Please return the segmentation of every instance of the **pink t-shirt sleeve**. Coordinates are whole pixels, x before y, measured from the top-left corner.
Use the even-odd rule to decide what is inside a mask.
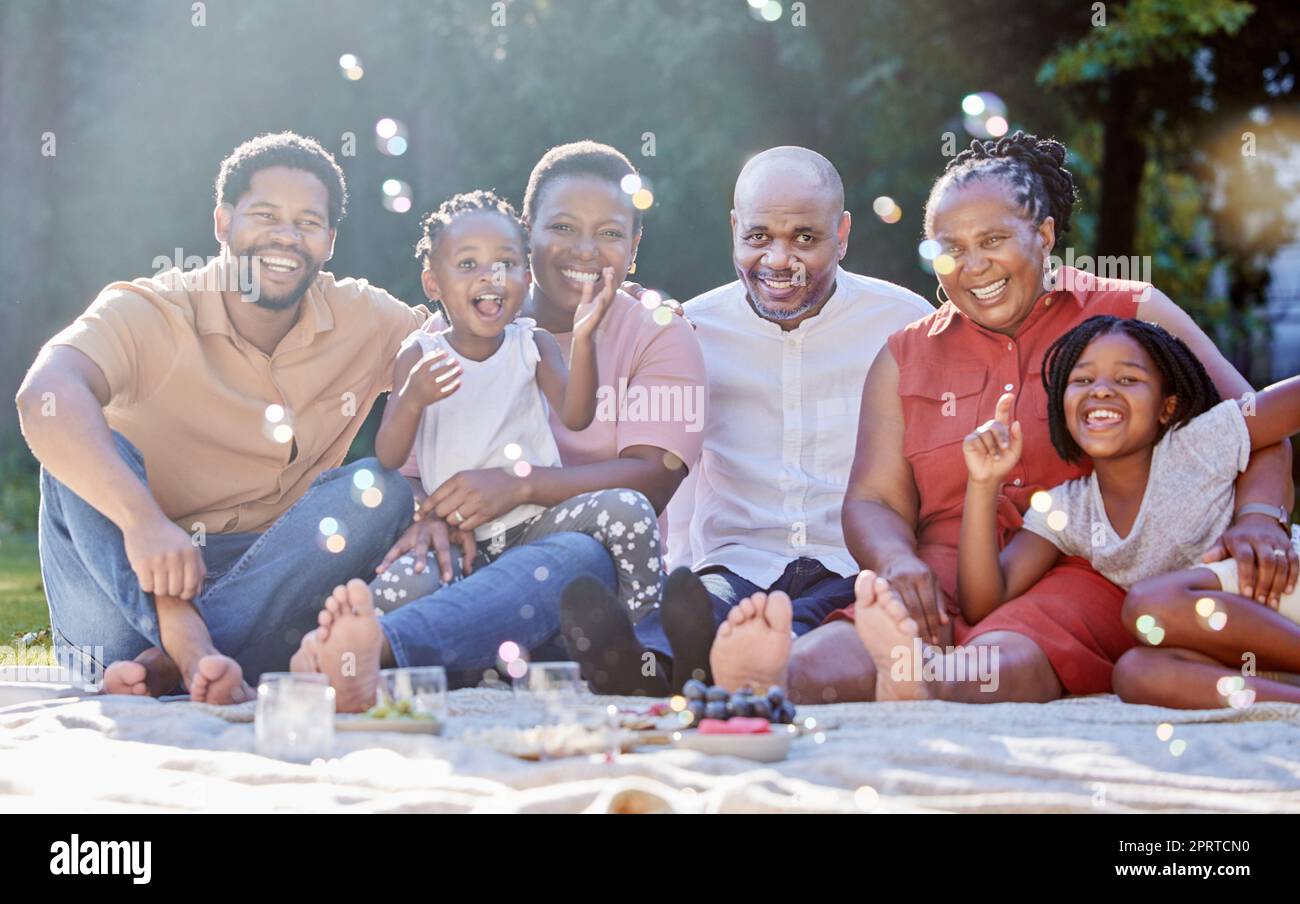
[[[629,416],[618,421],[616,439],[618,453],[632,446],[645,445],[661,448],[674,455],[692,470],[700,458],[708,404],[708,387],[702,351],[693,329],[684,319],[675,316],[666,325],[648,324],[648,338],[632,366],[627,389]],[[645,406],[638,412],[637,403]]]

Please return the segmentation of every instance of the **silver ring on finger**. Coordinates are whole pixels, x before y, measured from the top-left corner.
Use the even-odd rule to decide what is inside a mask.
[[[453,511],[453,515],[457,520],[457,524],[463,524],[466,519],[458,510]]]

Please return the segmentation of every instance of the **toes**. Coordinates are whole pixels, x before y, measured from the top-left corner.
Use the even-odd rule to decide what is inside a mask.
[[[728,612],[726,620],[723,624],[733,624],[738,626],[746,621],[747,617],[739,604]]]
[[[763,614],[768,625],[775,630],[787,633],[792,629],[792,602],[786,593],[777,591],[768,596]]]
[[[225,676],[231,664],[230,660],[223,656],[210,656],[203,656],[198,663],[198,675],[205,678],[210,682],[216,682]]]
[[[910,635],[919,637],[920,633],[919,627],[916,621],[909,616],[898,622],[898,626],[901,631]]]
[[[365,616],[373,614],[374,610],[373,596],[367,584],[359,579],[351,579],[346,588],[347,600],[353,613],[360,616]]]
[[[733,631],[732,623],[731,623],[729,615],[729,619],[725,621],[719,626],[716,637],[720,639],[730,637]]]
[[[896,622],[900,622],[905,618],[909,617],[910,613],[905,604],[894,594],[890,594],[881,598],[881,605],[885,613]]]
[[[746,619],[754,618],[766,601],[766,594],[759,593],[743,599],[736,608],[740,609]]]
[[[861,605],[870,605],[875,602],[877,575],[873,571],[863,570],[857,577],[854,587],[856,602]]]

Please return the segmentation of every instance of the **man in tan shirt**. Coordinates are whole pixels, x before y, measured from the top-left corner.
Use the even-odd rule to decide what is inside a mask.
[[[389,388],[398,345],[429,316],[365,282],[323,273],[347,199],[343,174],[330,153],[313,140],[285,132],[249,140],[223,161],[216,185],[215,232],[222,254],[203,268],[110,284],[79,318],[45,344],[19,390],[17,402],[24,435],[41,465],[40,556],[56,646],[83,666],[102,671],[106,692],[163,694],[183,683],[195,700],[235,703],[252,695],[246,682],[264,671],[283,669],[331,588],[372,570],[409,522],[413,499],[405,480],[369,459],[338,467],[377,396]]]

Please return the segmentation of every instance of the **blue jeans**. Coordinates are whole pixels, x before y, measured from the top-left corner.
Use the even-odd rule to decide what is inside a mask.
[[[828,615],[854,601],[854,585],[857,575],[842,577],[811,558],[799,558],[790,562],[781,576],[769,587],[763,588],[718,565],[697,573],[709,594],[712,606],[715,627],[721,624],[731,609],[744,598],[759,592],[784,592],[791,597],[793,612],[793,632],[800,636],[819,626]],[[659,654],[671,657],[671,647],[663,630],[660,609],[655,609],[636,626],[636,634],[645,648]]]
[[[561,595],[570,581],[585,574],[602,581],[612,594],[618,586],[611,556],[602,544],[586,534],[564,531],[506,551],[489,565],[433,593],[388,612],[379,620],[398,667],[440,665],[447,670],[450,687],[471,686],[483,680],[483,671],[497,667],[498,650],[505,641],[513,641],[530,654],[534,662],[568,658],[559,641],[559,615]]]
[[[201,550],[208,573],[201,593],[194,601],[218,650],[238,660],[248,681],[253,684],[262,672],[285,670],[304,633],[314,627],[324,600],[334,587],[354,577],[371,578],[378,563],[410,522],[413,505],[411,488],[400,474],[382,469],[373,457],[321,473],[303,496],[262,533],[208,534]],[[126,556],[122,531],[112,522],[42,468],[38,547],[55,643],[89,672],[100,671],[109,662],[133,658],[151,646],[161,646],[154,597],[142,591]],[[352,476],[364,468],[372,473],[383,500],[372,509],[362,504]],[[114,432],[118,452],[143,483],[148,483],[142,454],[123,436]],[[324,549],[319,524],[328,516],[336,519],[347,545],[335,554]]]

